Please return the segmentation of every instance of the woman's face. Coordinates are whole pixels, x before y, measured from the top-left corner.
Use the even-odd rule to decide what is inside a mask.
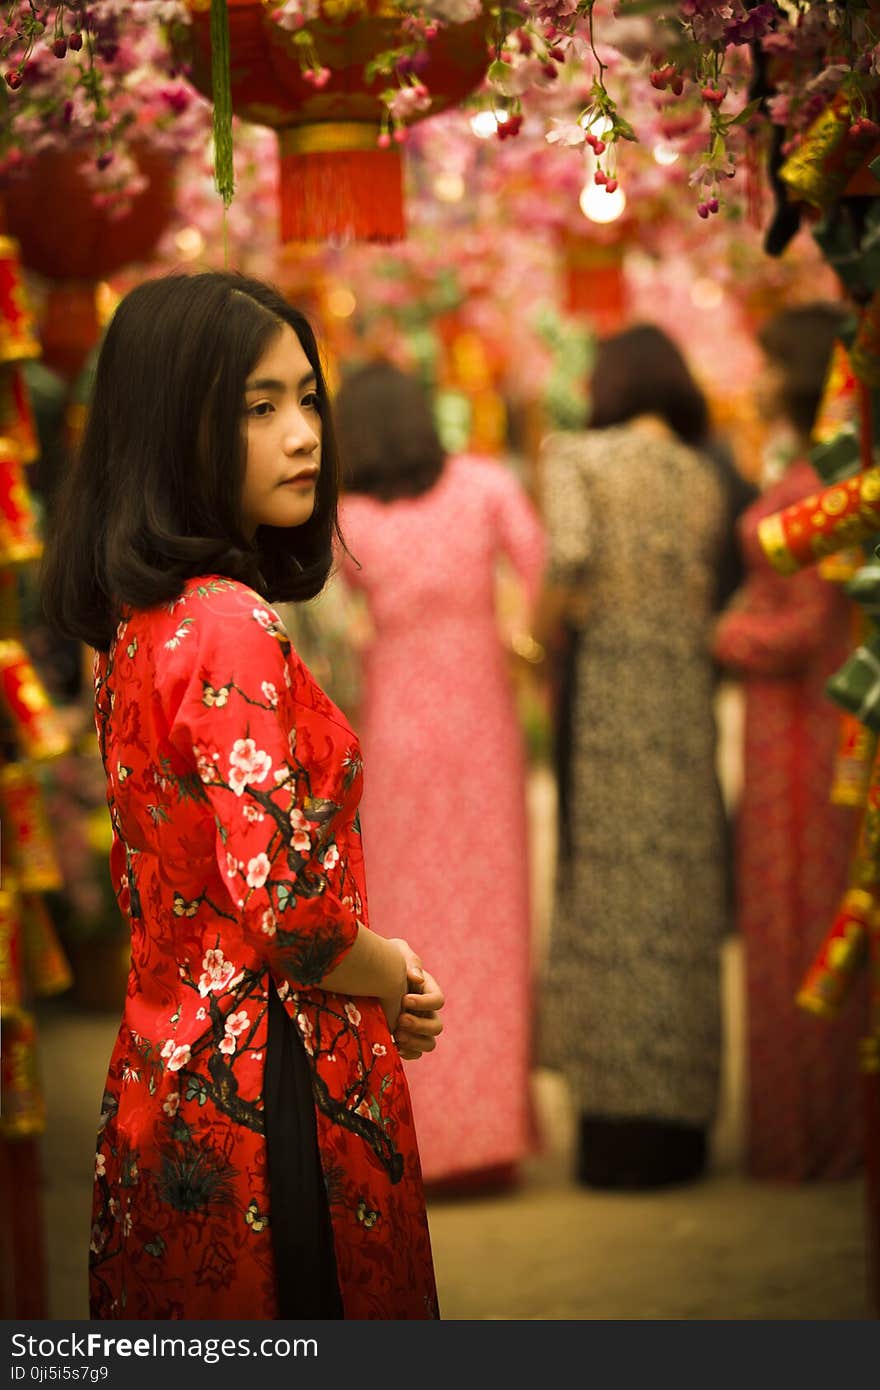
[[[247,378],[244,401],[246,461],[241,507],[244,531],[251,538],[260,525],[284,528],[300,526],[309,520],[314,509],[321,458],[321,423],[315,373],[293,329],[284,323]]]

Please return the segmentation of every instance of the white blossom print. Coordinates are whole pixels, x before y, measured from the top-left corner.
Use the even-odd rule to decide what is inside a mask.
[[[221,948],[207,950],[203,960],[203,972],[200,978],[198,987],[200,995],[204,997],[211,993],[221,993],[229,989],[236,980],[236,968],[234,964],[225,958]]]
[[[248,862],[246,880],[249,887],[254,888],[259,888],[263,887],[269,875],[271,868],[271,864],[266,854],[262,852]]]
[[[248,785],[261,783],[265,780],[272,768],[272,759],[265,751],[258,749],[253,738],[238,739],[234,742],[230,756],[229,784],[237,796],[241,796]]]
[[[177,1046],[170,1044],[172,1050],[170,1056],[167,1061],[167,1066],[169,1071],[175,1072],[179,1070],[189,1062],[191,1058],[191,1049],[188,1044]],[[163,1048],[163,1057],[166,1051]]]
[[[219,1045],[219,1050],[228,1055],[234,1054],[236,1047],[236,1039],[250,1026],[250,1020],[246,1010],[242,1010],[226,1016],[224,1030],[224,1036]]]

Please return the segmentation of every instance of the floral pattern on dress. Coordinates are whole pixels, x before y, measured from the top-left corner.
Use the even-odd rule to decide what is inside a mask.
[[[410,1101],[402,1066],[377,999],[340,996],[315,985],[342,960],[368,916],[358,814],[364,771],[356,736],[295,654],[279,616],[245,585],[212,576],[192,581],[172,604],[125,615],[109,653],[96,659],[96,717],[114,835],[110,869],[120,907],[132,926],[132,960],[124,1015],[110,1065],[98,1145],[91,1250],[91,1315],[104,1318],[270,1318],[277,1317],[263,1109],[268,993],[272,983],[297,1026],[311,1064],[318,1139],[333,1229],[340,1289],[346,1318],[422,1318],[438,1316],[431,1255]]]

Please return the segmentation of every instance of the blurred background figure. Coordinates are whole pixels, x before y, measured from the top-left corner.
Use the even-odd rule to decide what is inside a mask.
[[[772,569],[757,538],[760,520],[818,490],[822,483],[808,460],[809,441],[835,339],[846,317],[839,305],[821,302],[787,308],[766,322],[758,337],[767,361],[756,388],[760,409],[773,433],[774,446],[764,494],[742,516],[739,533],[748,580],[718,624],[713,645],[718,659],[744,679],[744,785],[738,818],[737,872],[740,926],[745,946],[748,1103],[745,1142],[748,1168],[754,1177],[796,1180],[843,1177],[857,1171],[861,1155],[861,1106],[857,1077],[857,1046],[867,1024],[862,989],[831,1027],[799,1011],[794,998],[831,922],[846,881],[855,828],[852,812],[829,802],[839,727],[838,713],[823,692],[828,677],[842,664],[852,644],[851,605],[839,588],[823,579],[815,566],[786,577]]]
[[[549,564],[534,626],[538,640],[557,649],[557,754],[560,814],[557,889],[542,1007],[542,1061],[566,1074],[578,1117],[577,1178],[597,1187],[651,1187],[696,1178],[704,1169],[718,1089],[720,1049],[719,950],[729,919],[725,812],[716,775],[715,672],[707,644],[714,610],[738,572],[729,542],[744,489],[723,446],[706,451],[710,425],[706,403],[676,345],[658,328],[645,323],[600,342],[591,382],[590,430],[547,437],[542,453],[544,507],[549,533]]]
[[[343,557],[344,578],[365,600],[372,633],[364,655],[359,729],[371,771],[362,804],[363,834],[372,856],[368,891],[373,926],[393,938],[404,922],[417,951],[432,951],[449,981],[443,1043],[428,1066],[408,1071],[426,1180],[436,1191],[507,1186],[530,1146],[529,1068],[531,1060],[530,910],[524,751],[507,650],[500,636],[496,576],[503,558],[519,577],[530,606],[540,581],[544,555],[541,523],[524,489],[502,464],[477,457],[445,456],[420,381],[381,361],[351,373],[335,400],[345,491],[340,524],[351,555]]]

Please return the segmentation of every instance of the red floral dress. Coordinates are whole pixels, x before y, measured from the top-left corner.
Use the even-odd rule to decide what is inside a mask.
[[[132,960],[124,1015],[110,1065],[97,1151],[91,1253],[91,1316],[101,1318],[271,1318],[277,1316],[263,1105],[268,993],[273,980],[311,1061],[318,1140],[345,1316],[350,1319],[418,1319],[438,1316],[419,1160],[406,1079],[378,1000],[337,995],[314,986],[349,949],[367,912],[358,816],[363,769],[356,736],[295,654],[278,615],[251,589],[219,576],[191,580],[176,601],[124,617],[109,653],[96,660],[96,716],[114,832],[110,871],[121,908],[131,922]]]
[[[773,570],[759,541],[759,521],[819,489],[819,479],[807,461],[795,461],[781,478],[744,512],[738,525],[748,578],[736,601],[719,623],[714,644],[717,660],[743,675],[745,697],[744,784],[737,820],[737,875],[738,921],[745,946],[747,1086],[746,1142],[748,1171],[756,1178],[796,1181],[845,1178],[855,1172],[862,1162],[862,1105],[858,1079],[858,1040],[867,1029],[866,980],[858,981],[840,1017],[828,1023],[800,1010],[794,1001],[806,973],[831,924],[844,888],[857,827],[850,810],[829,802],[839,730],[839,713],[825,694],[825,683],[843,662],[851,647],[851,604],[839,587],[825,581],[814,566],[787,577]]]

